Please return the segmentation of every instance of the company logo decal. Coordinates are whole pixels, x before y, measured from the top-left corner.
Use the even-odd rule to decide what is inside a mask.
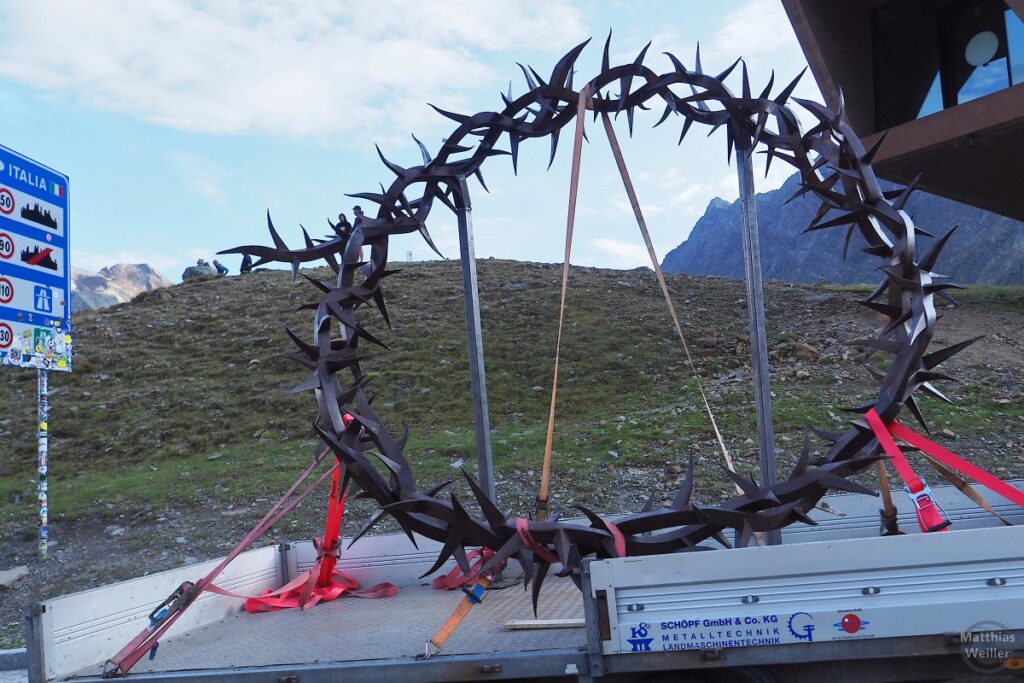
[[[813,632],[815,628],[813,624],[813,617],[805,612],[797,612],[790,616],[787,625],[788,629],[792,636],[800,640],[813,641]]]
[[[846,613],[838,623],[834,624],[838,631],[849,634],[856,634],[866,629],[870,622],[862,619],[855,613]]]
[[[641,622],[638,626],[630,628],[631,632],[631,638],[627,639],[631,646],[631,652],[651,651],[650,644],[653,640],[649,635],[649,631],[648,624]]]

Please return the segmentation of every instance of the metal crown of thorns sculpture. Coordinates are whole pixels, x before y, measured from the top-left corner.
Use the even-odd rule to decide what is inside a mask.
[[[853,420],[845,433],[818,433],[832,445],[812,464],[807,438],[798,463],[786,480],[765,487],[726,470],[742,493],[716,506],[697,506],[690,501],[694,478],[692,457],[683,485],[668,509],[645,509],[611,524],[581,506],[591,526],[557,521],[529,521],[504,515],[469,474],[465,474],[484,518],[471,516],[453,493],[447,500],[437,497],[449,481],[425,492],[418,489],[403,449],[405,438],[396,439],[370,407],[357,348],[360,339],[386,346],[357,321],[356,310],[372,302],[391,326],[380,283],[395,271],[386,270],[389,236],[418,231],[436,252],[425,223],[436,200],[456,212],[456,203],[467,202],[465,179],[474,174],[483,185],[481,167],[490,156],[509,155],[515,168],[519,146],[526,139],[550,137],[552,161],[561,130],[575,118],[581,93],[573,88],[573,66],[587,42],[560,58],[546,82],[535,70],[522,68],[530,91],[515,99],[504,97],[504,110],[465,116],[436,109],[458,124],[433,159],[418,139],[424,164],[405,168],[380,157],[396,178],[386,190],[351,195],[380,205],[375,218],[363,220],[351,234],[317,242],[304,231],[305,248],[288,249],[267,216],[274,247],[244,246],[221,252],[254,255],[258,265],[274,261],[292,264],[293,277],[301,264],[324,259],[338,275],[335,286],[304,276],[324,293],[315,308],[314,341],[307,342],[291,329],[285,329],[300,351],[296,356],[313,374],[292,391],[314,390],[319,410],[314,429],[366,495],[380,507],[354,538],[359,538],[385,514],[391,515],[411,539],[414,532],[444,544],[431,573],[453,556],[468,575],[467,546],[494,550],[483,572],[509,559],[517,559],[533,589],[534,607],[546,573],[555,560],[578,584],[582,558],[692,551],[711,537],[729,548],[723,530],[734,529],[736,546],[747,546],[753,533],[778,529],[795,522],[815,524],[807,514],[829,489],[873,493],[848,479],[884,458],[878,440],[864,417]],[[855,230],[867,243],[866,252],[883,259],[883,280],[861,304],[887,316],[889,321],[876,337],[858,343],[893,356],[888,371],[870,369],[882,385],[876,400],[853,410],[863,415],[872,409],[888,424],[905,406],[924,424],[916,398],[920,391],[948,401],[931,383],[950,378],[934,369],[977,339],[927,353],[937,318],[932,296],[953,284],[936,282],[933,266],[953,231],[945,233],[922,259],[916,259],[916,236],[924,234],[903,209],[916,184],[884,193],[870,165],[882,139],[867,151],[843,117],[820,104],[791,97],[801,75],[772,97],[773,80],[753,97],[744,63],[739,97],[723,83],[741,60],[716,76],[703,72],[698,49],[693,70],[669,53],[672,69],[660,75],[643,64],[649,44],[632,63],[611,67],[606,42],[601,72],[581,90],[593,94],[589,107],[595,115],[625,113],[632,133],[634,112],[660,99],[665,108],[657,126],[675,116],[683,118],[680,143],[694,123],[725,131],[729,153],[748,154],[762,144],[769,165],[774,158],[795,166],[804,181],[798,195],[813,194],[822,202],[807,231],[847,226],[844,253]],[[787,102],[792,99],[811,113],[818,123],[804,134]],[[370,247],[369,272],[361,283],[353,280],[364,244]],[[369,458],[377,457],[391,474],[386,479]],[[352,382],[344,387],[337,374],[343,369],[351,372]],[[406,195],[416,185],[423,189],[419,199]],[[617,97],[604,91],[617,83]],[[509,149],[496,147],[506,137]],[[824,221],[832,210],[842,215]],[[346,427],[343,414],[355,417]]]

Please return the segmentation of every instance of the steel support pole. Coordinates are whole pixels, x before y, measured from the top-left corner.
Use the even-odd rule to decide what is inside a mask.
[[[758,229],[751,151],[752,147],[745,149],[737,144],[736,155],[742,223],[742,242],[744,259],[752,368],[757,425],[757,438],[761,480],[762,486],[772,486],[776,481],[776,463],[767,344]],[[777,545],[782,541],[779,529],[766,532],[766,542],[770,545]]]
[[[454,198],[458,223],[468,351],[474,416],[479,484],[492,501],[496,501],[496,493],[493,468],[493,460],[489,422],[489,414],[481,327],[476,265],[470,201],[465,177],[460,177]]]
[[[48,462],[48,370],[40,368],[38,372],[38,404],[37,427],[38,469],[37,479],[38,495],[38,556],[40,560],[45,560],[47,556],[48,542]]]

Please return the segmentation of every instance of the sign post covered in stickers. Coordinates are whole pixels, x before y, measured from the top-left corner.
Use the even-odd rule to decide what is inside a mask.
[[[48,538],[48,385],[47,374],[48,370],[71,371],[73,346],[71,329],[68,177],[0,145],[0,366],[37,368],[38,374],[38,457],[39,557],[46,558]]]

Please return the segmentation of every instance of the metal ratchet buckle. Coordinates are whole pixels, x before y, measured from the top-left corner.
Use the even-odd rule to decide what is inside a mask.
[[[911,492],[908,486],[903,486],[915,507],[915,511],[919,521],[927,532],[933,532],[941,530],[951,525],[944,510],[934,499],[929,486],[922,478],[923,489],[917,492]]]
[[[168,617],[170,615],[182,609],[186,603],[193,595],[196,587],[194,583],[187,581],[184,582],[150,613],[149,617],[151,629]]]
[[[905,535],[899,528],[898,521],[898,512],[894,507],[891,514],[887,514],[885,508],[879,509],[880,521],[880,536],[884,536]]]
[[[120,666],[108,659],[103,666],[101,677],[105,679],[121,677],[125,676],[125,673],[121,671]]]

